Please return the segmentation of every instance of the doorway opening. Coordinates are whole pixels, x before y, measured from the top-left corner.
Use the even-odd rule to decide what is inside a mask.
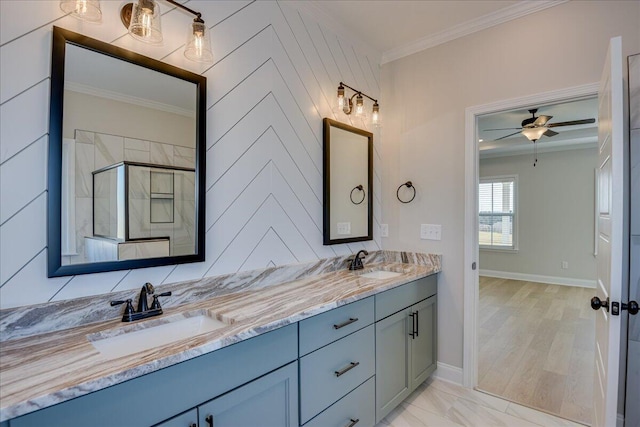
[[[465,295],[464,384],[523,405],[590,425],[594,324],[594,317],[587,303],[595,285],[595,171],[597,155],[597,124],[587,119],[597,118],[596,84],[467,109],[467,133],[465,239]],[[523,129],[542,127],[529,137],[523,134]]]

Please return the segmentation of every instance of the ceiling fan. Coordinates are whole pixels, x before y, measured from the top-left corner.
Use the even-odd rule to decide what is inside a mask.
[[[551,137],[559,134],[551,129],[551,128],[563,126],[570,126],[596,123],[594,118],[561,122],[555,123],[548,123],[554,116],[541,115],[536,117],[537,109],[530,109],[528,110],[533,116],[524,120],[523,120],[520,128],[510,128],[488,129],[483,131],[516,130],[518,131],[495,139],[495,141],[501,140],[510,137],[519,133],[523,134],[526,138],[535,143],[539,138],[543,136]]]

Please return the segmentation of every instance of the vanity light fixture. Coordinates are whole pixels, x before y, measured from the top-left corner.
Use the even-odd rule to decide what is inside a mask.
[[[60,9],[67,14],[79,19],[90,22],[101,22],[102,14],[99,0],[60,0]]]
[[[160,19],[160,9],[156,0],[139,0],[135,3],[128,3],[123,6],[120,13],[122,22],[128,29],[130,35],[139,40],[147,43],[156,44],[162,42],[162,35]],[[195,16],[194,20],[188,25],[186,44],[184,54],[187,59],[197,62],[205,63],[209,63],[213,62],[213,55],[210,38],[209,29],[205,24],[200,12],[195,11],[173,0],[163,0],[168,3],[189,13]]]
[[[373,103],[371,119],[374,126],[379,125],[380,121],[379,105],[377,100],[362,92],[341,82],[340,82],[337,93],[338,103],[338,108],[348,115],[354,113],[358,118],[364,114],[364,96],[374,102]],[[345,87],[353,91],[355,93],[349,98],[345,98]],[[355,105],[354,102],[354,97],[355,99]]]

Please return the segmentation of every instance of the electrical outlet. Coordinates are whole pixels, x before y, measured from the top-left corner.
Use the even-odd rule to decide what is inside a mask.
[[[340,235],[350,235],[351,233],[350,229],[351,223],[349,222],[344,222],[342,223],[337,223],[337,234]]]
[[[424,240],[441,240],[441,225],[427,224],[421,224],[420,233],[420,238]]]
[[[569,264],[568,261],[562,261],[561,266],[562,269],[567,269],[569,268]]]
[[[388,224],[380,224],[380,236],[383,237],[388,237],[389,235],[389,229]]]

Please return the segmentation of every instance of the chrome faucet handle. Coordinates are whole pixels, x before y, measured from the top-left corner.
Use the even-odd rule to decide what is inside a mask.
[[[151,308],[153,310],[157,309],[161,309],[161,307],[160,303],[158,299],[160,297],[171,296],[172,292],[170,291],[166,292],[165,292],[155,295],[153,295],[153,302]]]
[[[110,304],[111,306],[115,306],[123,304],[127,303],[126,304],[125,309],[123,314],[123,318],[129,316],[133,315],[134,311],[131,298],[126,300],[119,300],[111,301]]]

